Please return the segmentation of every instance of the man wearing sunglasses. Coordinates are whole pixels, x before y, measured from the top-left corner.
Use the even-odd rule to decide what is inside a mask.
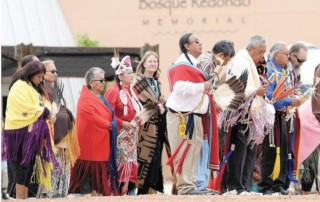
[[[300,83],[300,76],[301,70],[300,68],[303,63],[307,60],[307,47],[302,43],[294,43],[289,50],[289,58],[288,67],[290,71],[290,78],[292,82],[292,85],[296,85],[299,81]]]
[[[301,67],[303,63],[307,60],[307,47],[302,43],[298,42],[298,43],[293,44],[289,50],[289,59],[288,63],[289,77],[289,81],[291,81],[291,86],[294,86],[298,84],[301,80]],[[294,141],[294,144],[288,143],[292,145],[293,146],[287,148],[289,149],[288,153],[293,153],[294,149],[299,145],[300,138],[299,138],[295,135],[296,131],[292,130],[294,131],[288,135],[291,136],[292,141]],[[289,190],[292,194],[296,192],[295,188],[294,183],[287,178],[287,185],[289,185],[288,192]],[[292,113],[296,114],[292,117],[293,120],[293,124],[296,125],[300,122],[299,113],[297,113],[295,109]],[[295,171],[298,168],[294,168]]]

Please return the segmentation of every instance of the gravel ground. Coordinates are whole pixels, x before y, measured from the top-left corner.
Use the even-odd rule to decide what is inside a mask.
[[[304,196],[244,196],[184,196],[175,196],[169,195],[159,194],[157,195],[131,196],[113,197],[83,197],[75,198],[53,199],[31,199],[27,200],[28,201],[48,202],[59,201],[66,201],[89,202],[136,202],[134,201],[141,202],[217,202],[215,201],[224,202],[236,202],[234,201],[243,202],[241,201],[250,202],[320,202],[320,195],[316,194]],[[26,200],[15,200],[18,201],[26,201]]]
[[[116,196],[106,197],[92,197],[88,195],[80,197],[75,195],[71,195],[67,198],[41,199],[29,198],[27,201],[50,202],[58,201],[65,202],[71,201],[84,202],[243,202],[304,202],[320,202],[320,194],[303,195],[289,196],[258,196],[256,195],[246,196],[190,196],[184,195],[180,196],[174,195],[176,196],[170,195],[172,185],[171,181],[166,181],[165,186],[165,194],[150,195],[128,196],[114,197]],[[17,201],[25,201],[27,200],[14,200]]]
[[[36,199],[30,198],[26,201],[50,202],[60,201],[63,202],[73,201],[82,202],[320,202],[320,194],[303,195],[289,196],[256,196],[258,195],[245,196],[189,196],[185,195],[177,196],[170,195],[171,189],[171,184],[169,180],[165,184],[165,194],[150,195],[128,196],[114,197],[116,196],[108,197],[92,197],[88,195],[80,197],[75,195],[71,195],[67,198],[42,199]],[[15,200],[18,201],[25,201],[27,200]]]

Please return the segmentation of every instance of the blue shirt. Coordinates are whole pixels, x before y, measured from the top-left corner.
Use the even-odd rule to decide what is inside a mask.
[[[271,100],[272,100],[272,95],[277,85],[277,80],[279,80],[281,77],[283,70],[285,70],[285,69],[279,66],[274,60],[271,60],[267,62],[267,66],[268,70],[267,74],[268,78],[269,79],[272,74],[275,73],[275,69],[276,71],[276,75],[278,79],[274,79],[276,80],[274,82],[269,84],[266,94],[268,99]],[[274,103],[275,110],[286,110],[286,108],[292,104],[292,99],[290,98],[283,98],[283,99]],[[287,77],[289,76],[288,74]]]

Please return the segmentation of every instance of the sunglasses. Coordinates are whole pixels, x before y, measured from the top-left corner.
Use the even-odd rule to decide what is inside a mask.
[[[298,58],[297,55],[294,55],[297,60],[297,62],[301,64],[305,62],[306,60],[307,59],[303,60]]]
[[[100,79],[102,80],[91,80],[94,81],[100,81],[100,83],[104,83],[105,81],[105,79]]]

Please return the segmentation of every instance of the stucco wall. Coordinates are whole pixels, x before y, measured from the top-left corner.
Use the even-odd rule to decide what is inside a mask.
[[[244,47],[250,37],[256,34],[260,34],[266,37],[268,41],[268,50],[275,41],[285,41],[289,44],[302,40],[320,47],[320,13],[320,0],[269,0],[116,0],[60,0],[60,5],[74,37],[80,34],[87,33],[93,39],[99,40],[102,45],[109,47],[119,46],[124,47],[141,47],[145,43],[160,45],[160,64],[162,71],[161,79],[165,95],[168,96],[169,92],[166,70],[175,61],[179,54],[178,40],[184,32],[195,32],[203,44],[203,50],[211,50],[215,42],[222,39],[228,39],[234,42],[237,50]],[[169,168],[165,166],[165,178],[170,176]]]
[[[219,40],[224,39],[228,39],[234,41],[237,50],[245,46],[250,36],[257,34],[264,35],[268,41],[268,50],[273,43],[280,40],[285,41],[289,44],[301,40],[320,46],[320,16],[319,12],[320,8],[320,1],[316,0],[222,0],[133,0],[127,1],[121,0],[117,1],[105,0],[60,0],[60,5],[74,37],[82,33],[88,33],[91,38],[99,40],[104,45],[109,47],[118,46],[134,47],[141,46],[145,43],[156,44],[160,44],[160,63],[162,71],[161,79],[164,86],[165,95],[168,95],[168,91],[166,70],[175,60],[179,54],[178,40],[183,33],[188,32],[192,32],[196,33],[203,43],[203,50],[211,50],[214,43]]]

